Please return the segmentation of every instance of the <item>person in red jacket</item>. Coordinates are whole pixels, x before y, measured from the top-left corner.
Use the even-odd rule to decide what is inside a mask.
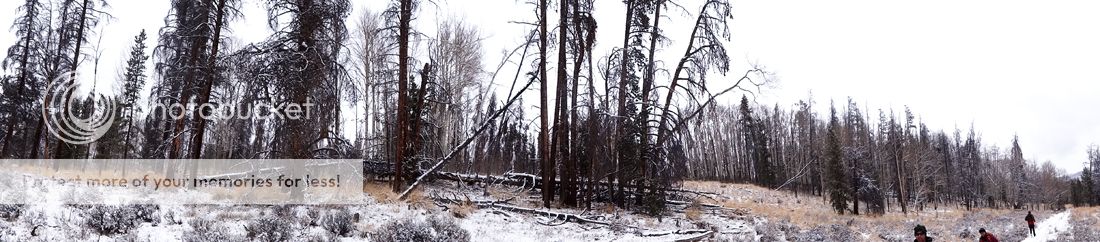
[[[999,240],[992,234],[987,232],[984,228],[980,228],[979,231],[980,235],[980,239],[979,242],[999,242]]]
[[[1035,218],[1032,214],[1030,210],[1025,218],[1025,221],[1027,221],[1030,232],[1033,235],[1031,236],[1036,236],[1035,227]]]

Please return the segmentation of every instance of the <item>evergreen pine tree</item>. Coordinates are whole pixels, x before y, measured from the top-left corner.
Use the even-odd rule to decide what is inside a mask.
[[[828,125],[825,155],[827,181],[826,181],[833,207],[837,213],[842,214],[847,207],[848,199],[848,190],[843,168],[841,162],[841,152],[838,134],[839,128],[838,120],[836,113],[835,107],[831,107],[830,114],[830,120]]]
[[[142,30],[139,35],[135,36],[134,43],[129,58],[126,62],[127,66],[123,77],[122,90],[122,95],[119,101],[118,106],[121,111],[118,124],[121,129],[120,134],[123,138],[121,144],[124,150],[121,156],[124,158],[132,158],[132,154],[137,154],[135,143],[132,139],[138,137],[141,129],[135,124],[134,116],[142,111],[136,104],[139,99],[139,94],[144,87],[146,78],[145,71],[146,67],[145,64],[149,57],[145,52],[146,48],[145,42],[146,38],[145,30]]]

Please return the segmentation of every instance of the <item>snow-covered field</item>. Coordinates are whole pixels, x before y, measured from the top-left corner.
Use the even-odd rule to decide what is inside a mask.
[[[181,201],[216,201],[216,196],[191,192],[143,194],[124,189],[99,187],[75,187],[71,185],[47,184],[26,190],[0,189],[0,197],[10,202],[0,202],[0,241],[316,241],[387,241],[386,235],[398,241],[419,240],[425,237],[399,237],[408,235],[394,232],[406,230],[429,230],[429,238],[446,241],[462,238],[478,241],[669,241],[697,237],[704,234],[698,227],[716,231],[710,237],[736,241],[752,240],[753,234],[747,222],[719,213],[702,213],[694,220],[685,219],[682,215],[659,219],[615,209],[549,209],[554,212],[576,214],[589,219],[610,222],[613,226],[570,222],[557,218],[532,215],[504,210],[438,203],[428,198],[462,193],[474,200],[499,198],[479,193],[458,183],[442,182],[426,186],[409,201],[395,201],[386,184],[371,184],[375,187],[357,203],[342,205],[185,205]],[[14,179],[34,175],[0,172],[0,179]],[[500,196],[526,196],[526,192],[512,193],[499,189]],[[99,201],[111,201],[107,205],[81,204],[93,198]],[[459,233],[458,237],[433,237],[448,231]],[[517,200],[515,206],[532,207],[527,200]],[[9,201],[37,201],[29,204],[13,204]]]
[[[696,238],[712,241],[912,241],[912,227],[922,223],[938,241],[977,241],[977,228],[986,228],[1004,241],[1020,241],[1026,238],[1025,211],[980,209],[969,211],[954,207],[929,207],[907,214],[893,212],[880,216],[835,215],[820,197],[776,191],[748,185],[711,182],[685,182],[684,189],[714,192],[719,195],[698,195],[687,207],[677,206],[660,219],[604,205],[595,205],[591,208],[552,208],[545,211],[578,216],[611,225],[567,221],[561,217],[538,215],[497,208],[437,202],[431,198],[456,198],[473,201],[507,201],[510,206],[539,209],[536,194],[512,187],[492,187],[488,189],[451,182],[430,183],[407,201],[396,201],[385,184],[369,184],[361,202],[343,205],[181,205],[178,200],[213,198],[208,194],[176,194],[170,197],[151,197],[103,188],[81,189],[57,185],[29,191],[0,190],[0,198],[9,199],[18,196],[31,196],[47,202],[20,205],[0,204],[0,241],[398,241],[460,241],[464,238],[474,241],[673,241]],[[1025,241],[1097,241],[1100,216],[1097,208],[1077,208],[1059,212],[1034,211],[1040,220],[1039,236]],[[63,202],[84,197],[111,197],[149,205],[71,205]],[[0,172],[0,179],[11,179],[14,174]],[[725,209],[709,208],[703,205],[719,205]]]

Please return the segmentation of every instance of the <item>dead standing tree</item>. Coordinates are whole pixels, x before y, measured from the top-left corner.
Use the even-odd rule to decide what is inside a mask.
[[[408,111],[409,93],[408,88],[409,82],[409,46],[410,24],[417,2],[412,0],[400,0],[396,7],[398,10],[398,60],[399,65],[398,78],[398,86],[396,128],[396,137],[394,163],[394,178],[392,182],[392,189],[394,192],[401,191],[404,187],[404,168],[407,157],[409,145],[409,122]]]
[[[235,17],[239,12],[236,7],[239,3],[238,1],[222,0],[217,0],[217,4],[213,11],[213,35],[208,39],[211,43],[210,53],[205,65],[204,78],[200,81],[199,92],[195,103],[200,107],[211,102],[212,89],[215,83],[215,79],[219,78],[217,68],[217,63],[220,44],[222,41],[222,32],[225,27],[226,20]],[[204,110],[196,107],[193,116],[193,128],[195,131],[191,141],[190,148],[189,158],[194,159],[199,159],[202,154],[202,147],[207,121],[202,115],[210,115],[211,110]],[[192,172],[194,175],[197,163],[193,163]]]
[[[672,165],[668,155],[671,147],[676,147],[668,141],[675,141],[687,121],[691,120],[713,103],[716,97],[734,90],[750,91],[742,86],[743,81],[755,86],[763,85],[769,79],[754,80],[754,76],[766,74],[762,69],[755,67],[749,70],[740,78],[734,81],[732,86],[713,94],[707,87],[707,76],[715,67],[720,74],[725,74],[730,68],[729,59],[723,41],[729,41],[729,29],[728,22],[732,17],[731,7],[727,0],[708,0],[703,5],[698,15],[688,42],[688,46],[674,70],[662,108],[658,110],[661,114],[658,123],[656,141],[652,146],[643,148],[653,152],[647,156],[647,163],[654,166],[655,170],[649,173],[656,179],[650,182],[655,189],[651,190],[653,200],[661,200],[663,190],[668,187],[675,178],[672,173]],[[692,109],[680,112],[671,109],[673,97],[686,96],[684,102],[691,103]],[[683,89],[682,93],[676,91]]]
[[[98,24],[101,11],[100,8],[107,6],[105,1],[82,0],[78,1],[64,1],[63,20],[60,32],[70,36],[62,37],[75,42],[75,46],[70,50],[73,57],[67,60],[72,62],[68,70],[74,71],[80,69],[78,68],[81,58],[82,46],[93,31],[89,31]],[[78,154],[74,153],[80,149],[80,145],[69,144],[59,140],[56,147],[54,158],[63,159],[77,158]],[[69,72],[70,80],[76,79],[76,72]],[[62,109],[67,110],[72,107],[67,107],[62,103]],[[43,104],[49,107],[49,103]]]

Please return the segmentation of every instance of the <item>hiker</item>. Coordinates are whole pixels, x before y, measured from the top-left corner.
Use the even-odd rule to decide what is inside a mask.
[[[915,238],[914,242],[932,242],[933,238],[927,236],[927,230],[924,225],[919,225],[918,223],[914,229],[914,234],[916,238]]]
[[[1033,235],[1031,236],[1036,236],[1035,227],[1035,217],[1033,216],[1031,211],[1030,210],[1025,218],[1025,221],[1027,221],[1030,232]]]
[[[999,240],[992,234],[987,232],[984,228],[980,228],[978,231],[980,235],[980,239],[979,242],[999,242]]]

